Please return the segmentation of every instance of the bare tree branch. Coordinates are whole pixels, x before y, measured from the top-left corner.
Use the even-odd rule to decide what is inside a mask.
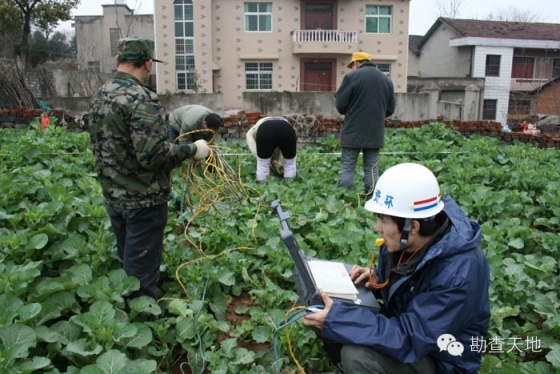
[[[457,18],[459,15],[459,11],[461,6],[462,0],[436,0],[436,7],[438,12],[438,16],[442,17],[451,18]]]
[[[521,11],[514,7],[505,8],[499,9],[494,13],[489,13],[485,18],[486,20],[495,21],[516,22],[527,23],[540,22],[540,16],[532,11],[528,10]]]

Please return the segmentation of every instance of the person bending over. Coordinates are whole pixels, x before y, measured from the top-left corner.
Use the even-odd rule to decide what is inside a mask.
[[[259,184],[266,180],[270,172],[270,166],[274,167],[277,172],[285,178],[294,178],[296,174],[297,142],[297,136],[295,130],[289,121],[282,117],[269,116],[261,119],[252,127],[249,130],[246,135],[247,143],[252,153],[257,159],[256,179]],[[285,158],[282,166],[281,158]]]

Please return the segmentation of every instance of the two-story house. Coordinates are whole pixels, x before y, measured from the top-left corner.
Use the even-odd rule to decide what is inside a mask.
[[[156,55],[166,63],[157,65],[157,93],[194,92],[222,92],[225,109],[242,108],[243,92],[298,91],[336,91],[345,73],[349,71],[346,66],[353,52],[364,51],[371,54],[379,69],[392,78],[396,92],[406,92],[408,43],[409,0],[372,0],[361,1],[339,0],[197,0],[158,0],[154,5],[154,19]]]
[[[478,78],[485,81],[481,118],[488,120],[496,120],[504,124],[508,122],[508,116],[527,115],[531,108],[530,93],[537,88],[547,82],[557,74],[560,64],[560,24],[508,22],[439,18],[424,36],[416,49],[420,55],[419,76],[423,78],[437,77]]]
[[[102,73],[111,73],[116,70],[115,59],[117,52],[118,40],[125,37],[134,35],[154,39],[154,33],[153,14],[143,15],[136,14],[126,5],[126,1],[116,0],[114,4],[101,5],[103,9],[103,15],[87,16],[74,16],[74,27],[76,32],[77,58],[79,68]]]

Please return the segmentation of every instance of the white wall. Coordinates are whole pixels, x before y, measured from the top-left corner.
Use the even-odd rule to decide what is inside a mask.
[[[497,100],[496,122],[507,123],[507,117],[509,101],[513,55],[513,48],[505,47],[486,47],[476,46],[474,52],[474,56],[473,77],[484,77],[486,81],[483,100],[492,99]],[[485,77],[486,55],[499,55],[501,56],[499,77]]]

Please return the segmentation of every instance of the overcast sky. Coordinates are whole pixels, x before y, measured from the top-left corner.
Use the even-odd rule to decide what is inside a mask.
[[[489,14],[496,16],[501,14],[505,14],[509,11],[514,10],[518,13],[527,13],[533,17],[530,18],[539,22],[554,23],[560,23],[560,0],[461,0],[461,4],[456,18],[463,18],[486,19]],[[446,0],[411,0],[410,7],[410,19],[409,34],[418,35],[424,35],[433,24],[440,14],[436,4]],[[81,4],[71,13],[74,15],[102,15],[102,10],[101,4],[114,4],[115,0],[81,0]],[[155,0],[126,0],[128,6],[139,14],[153,14],[153,5]],[[69,27],[68,24],[63,27]]]

